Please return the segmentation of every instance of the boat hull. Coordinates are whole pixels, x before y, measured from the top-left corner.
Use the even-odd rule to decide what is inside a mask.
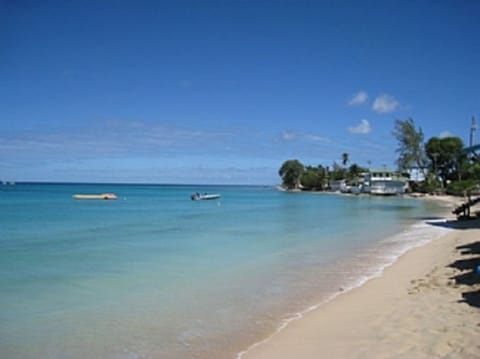
[[[73,195],[73,198],[79,200],[116,200],[117,198],[116,194],[110,193],[103,193],[101,194],[77,194]]]

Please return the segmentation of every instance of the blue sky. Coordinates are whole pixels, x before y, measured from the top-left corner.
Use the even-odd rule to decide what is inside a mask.
[[[101,182],[274,184],[279,182],[278,169],[285,159],[296,158],[305,164],[331,166],[334,161],[341,162],[341,153],[349,153],[351,161],[362,165],[394,167],[396,143],[391,134],[395,119],[413,118],[426,137],[455,135],[467,142],[471,117],[480,115],[480,1],[252,1],[246,0],[200,1],[19,1],[0,0],[0,179],[22,181],[68,181]]]

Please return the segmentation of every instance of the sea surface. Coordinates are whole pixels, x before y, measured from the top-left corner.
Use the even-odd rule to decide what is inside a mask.
[[[376,275],[408,249],[443,235],[447,229],[434,224],[436,214],[446,211],[430,201],[398,197],[342,196],[332,194],[288,193],[266,186],[111,185],[103,184],[19,184],[0,186],[0,356],[5,359],[12,358],[99,358],[112,359],[135,358],[238,358],[252,346],[328,300]],[[72,194],[115,192],[118,200],[74,200]],[[195,193],[221,193],[221,200],[191,201],[190,194]]]

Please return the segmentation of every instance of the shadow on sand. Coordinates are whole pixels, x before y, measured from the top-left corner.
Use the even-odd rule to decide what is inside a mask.
[[[466,303],[474,307],[480,308],[480,289],[478,289],[480,282],[480,252],[480,241],[474,241],[474,242],[455,247],[460,253],[464,257],[459,259],[448,265],[448,267],[461,271],[461,273],[450,278],[458,285],[464,285],[474,287],[473,290],[463,292],[460,302]],[[439,221],[432,219],[425,222],[431,225],[458,230],[463,230],[479,228],[480,230],[480,218],[469,218],[453,220]]]
[[[480,255],[480,241],[476,241],[465,245],[455,247],[457,248],[462,256],[470,256],[467,258],[458,259],[448,266],[462,271],[463,272],[451,278],[451,279],[455,280],[456,284],[462,285],[475,286],[477,289],[480,282]],[[475,307],[480,308],[480,290],[474,290],[472,291],[467,291],[462,293],[462,300],[459,302],[463,302]],[[472,255],[476,255],[473,258]]]
[[[480,228],[480,219],[478,218],[467,218],[469,219],[453,220],[438,221],[434,220],[427,220],[426,223],[435,226],[453,229],[464,230],[476,228]]]

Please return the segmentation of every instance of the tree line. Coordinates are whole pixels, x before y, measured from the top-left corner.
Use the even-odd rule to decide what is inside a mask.
[[[417,129],[412,118],[405,120],[396,120],[392,134],[398,143],[396,152],[398,156],[396,162],[398,171],[406,175],[414,170],[421,173],[422,181],[410,181],[412,190],[427,193],[438,192],[459,195],[470,188],[480,183],[480,162],[476,155],[465,153],[463,141],[458,137],[454,136],[442,137],[432,137],[425,143],[422,128]],[[296,159],[291,159],[284,162],[279,170],[279,174],[282,179],[282,186],[290,190],[301,188],[305,190],[323,190],[327,189],[331,181],[342,180],[352,182],[369,169],[354,163],[348,167],[349,157],[348,153],[342,153],[342,165],[335,162],[331,168],[327,166],[306,166]]]
[[[282,178],[282,186],[291,190],[301,188],[304,190],[324,190],[328,189],[330,182],[341,180],[354,181],[363,173],[368,170],[354,163],[347,168],[345,161],[343,167],[335,162],[331,168],[327,166],[325,167],[321,165],[315,166],[304,166],[298,159],[293,159],[285,161],[279,171],[279,174]]]

